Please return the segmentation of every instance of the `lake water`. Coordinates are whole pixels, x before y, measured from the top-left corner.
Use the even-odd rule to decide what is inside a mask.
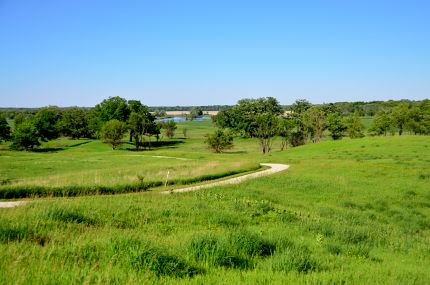
[[[184,122],[186,121],[186,117],[184,116],[173,116],[175,117],[163,118],[157,119],[154,121],[159,122],[166,122],[170,121],[179,122]],[[202,121],[210,118],[210,116],[202,116],[194,119],[194,121]]]

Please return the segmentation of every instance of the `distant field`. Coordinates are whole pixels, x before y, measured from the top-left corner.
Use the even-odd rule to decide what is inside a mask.
[[[290,163],[290,169],[285,172],[233,185],[213,188],[193,193],[162,195],[155,191],[111,196],[90,196],[71,198],[51,198],[37,199],[24,206],[12,209],[0,209],[0,284],[139,283],[188,284],[427,284],[430,278],[430,140],[424,136],[381,137],[334,141],[329,140],[280,152],[277,140],[272,154],[264,156],[259,153],[257,140],[236,139],[234,149],[228,154],[211,154],[202,144],[203,135],[212,130],[210,121],[202,122],[187,122],[179,125],[176,140],[181,140],[182,128],[187,128],[189,136],[182,143],[139,153],[126,150],[127,144],[116,152],[96,141],[50,153],[12,153],[0,150],[2,179],[6,173],[12,179],[42,182],[44,175],[55,183],[55,176],[64,177],[69,182],[74,180],[72,173],[89,173],[94,166],[106,179],[133,178],[141,171],[145,176],[164,177],[166,168],[182,175],[220,172],[261,162]],[[180,157],[191,159],[184,161],[149,157],[153,155]],[[52,148],[67,142],[53,142]],[[93,183],[94,177],[83,180]]]

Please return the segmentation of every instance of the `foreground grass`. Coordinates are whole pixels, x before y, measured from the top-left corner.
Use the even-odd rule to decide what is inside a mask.
[[[322,142],[264,156],[265,161],[291,164],[289,171],[235,185],[214,188],[193,193],[162,195],[153,192],[134,194],[38,200],[17,209],[0,209],[0,284],[81,283],[134,283],[201,284],[222,283],[277,284],[294,283],[329,284],[426,284],[430,278],[430,154],[428,137],[405,136]],[[231,161],[239,159],[248,161],[264,160],[255,150],[255,142],[239,140],[234,154],[221,155],[221,160]],[[198,147],[198,137],[195,141],[183,146],[184,152]],[[181,153],[181,148],[160,150],[162,154]],[[194,152],[193,156],[211,157],[201,152]]]

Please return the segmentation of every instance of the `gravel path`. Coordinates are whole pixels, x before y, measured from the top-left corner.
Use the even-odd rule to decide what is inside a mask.
[[[11,208],[25,204],[25,202],[21,201],[17,201],[15,202],[0,202],[0,208]]]
[[[161,192],[162,194],[179,193],[195,191],[203,189],[211,188],[217,186],[236,184],[238,184],[246,180],[250,179],[269,175],[275,173],[283,171],[289,168],[289,165],[283,164],[261,163],[259,165],[270,167],[269,169],[248,174],[228,179],[216,182],[201,185],[188,187],[169,191],[165,191]],[[27,202],[21,201],[16,201],[14,202],[0,202],[0,208],[11,208],[25,204]]]
[[[228,179],[212,183],[195,186],[188,187],[184,188],[161,192],[162,194],[179,193],[187,192],[196,191],[217,186],[227,185],[234,184],[238,184],[246,180],[250,179],[269,175],[275,173],[283,171],[289,168],[289,165],[283,164],[261,163],[259,165],[270,167],[270,169],[248,174],[241,176]]]

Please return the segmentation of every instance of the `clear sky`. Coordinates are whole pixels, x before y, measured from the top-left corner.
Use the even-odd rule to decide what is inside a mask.
[[[93,106],[109,96],[119,96],[129,99],[138,99],[150,106],[233,104],[239,99],[272,96],[287,105],[300,97],[315,103],[342,101],[363,101],[397,99],[421,99],[430,97],[430,0],[324,0],[281,0],[170,0],[111,1],[107,0],[0,0],[0,107],[28,107],[52,105],[65,106]]]

